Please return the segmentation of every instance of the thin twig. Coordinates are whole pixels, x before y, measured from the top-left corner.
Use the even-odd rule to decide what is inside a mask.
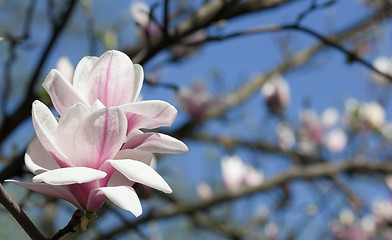
[[[51,239],[52,240],[57,240],[59,239],[68,233],[73,232],[77,232],[73,229],[81,223],[81,219],[84,215],[84,213],[82,210],[78,209],[79,210],[76,210],[72,216],[71,220],[69,222],[64,228],[59,230]]]
[[[12,215],[24,230],[29,236],[31,239],[36,240],[47,240],[47,239],[38,229],[25,213],[19,206],[6,191],[2,185],[0,183],[0,202]]]
[[[99,240],[109,239],[125,231],[133,228],[143,223],[153,220],[168,218],[184,214],[188,214],[208,209],[221,203],[247,196],[263,191],[271,189],[281,185],[284,183],[299,179],[309,179],[333,176],[343,172],[355,172],[359,173],[364,172],[379,172],[389,174],[392,172],[392,162],[388,161],[380,162],[374,162],[357,159],[358,160],[346,160],[341,163],[321,163],[298,167],[294,167],[290,170],[279,174],[276,176],[266,180],[261,185],[241,189],[237,192],[224,194],[216,197],[208,201],[191,205],[176,205],[171,207],[167,207],[163,210],[158,212],[153,212],[148,215],[143,216],[134,221],[114,229],[108,233],[102,235],[97,238]]]

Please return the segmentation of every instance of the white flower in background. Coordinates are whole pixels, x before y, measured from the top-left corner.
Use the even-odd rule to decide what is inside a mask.
[[[64,77],[64,78],[70,81],[73,79],[74,69],[74,67],[71,62],[69,58],[65,56],[63,56],[57,61],[55,69],[56,68]]]
[[[376,58],[373,63],[373,66],[381,72],[387,75],[392,76],[392,59],[388,58],[385,56],[380,56]],[[385,85],[390,83],[390,81],[385,77],[377,73],[373,73],[372,77],[374,82],[378,84]]]
[[[334,129],[330,131],[329,131],[325,137],[324,142],[325,140],[325,144],[328,149],[329,150],[334,153],[338,153],[342,151],[346,146],[347,142],[347,136],[343,130],[339,129]]]
[[[263,180],[263,174],[255,169],[251,166],[244,163],[240,157],[236,155],[232,156],[227,156],[223,157],[221,161],[222,173],[223,180],[226,186],[229,191],[236,191],[241,188],[242,185],[253,186],[260,184]]]
[[[379,129],[381,128],[385,121],[385,112],[382,106],[378,103],[373,101],[374,102],[364,103],[362,104],[360,109],[359,112],[359,116],[365,123],[369,124],[372,128]]]
[[[290,99],[290,88],[287,82],[279,75],[277,75],[263,85],[261,89],[261,93],[264,97],[266,101],[266,104],[270,111],[275,114],[281,114],[284,109],[286,108],[289,103]]]
[[[390,222],[392,222],[392,202],[389,200],[374,200],[376,201],[372,202],[372,211],[375,217],[377,223],[382,224],[386,224]]]
[[[293,130],[290,126],[290,125],[284,122],[280,122],[277,126],[276,129],[276,133],[278,137],[279,141],[279,145],[282,150],[287,151],[293,148],[296,142],[295,135]]]
[[[141,26],[145,28],[147,28],[149,24],[150,20],[150,16],[149,18],[150,12],[150,8],[145,2],[141,1],[133,1],[130,6],[130,13],[132,18]]]
[[[208,200],[212,199],[213,195],[213,192],[210,186],[206,182],[202,182],[198,184],[197,183],[196,190],[197,194],[200,200],[204,201],[208,201]]]
[[[321,117],[324,127],[329,128],[327,127],[331,127],[337,124],[339,120],[339,113],[337,109],[335,108],[330,107],[330,108],[325,109],[322,114]]]
[[[150,8],[145,2],[141,1],[133,1],[130,6],[129,11],[130,9],[130,14],[140,28],[139,30],[141,30],[139,33],[142,38],[153,38],[159,36],[161,33],[160,27],[153,21],[151,21],[150,16]]]
[[[192,88],[182,87],[178,92],[178,100],[182,109],[190,113],[193,118],[199,120],[203,119],[210,107],[214,105],[215,100],[211,93],[207,89],[202,81],[195,81]]]
[[[349,226],[353,224],[355,219],[354,213],[353,213],[351,209],[345,209],[341,211],[340,210],[339,217],[339,221],[342,225]]]
[[[270,222],[266,224],[264,228],[264,232],[266,239],[270,240],[274,240],[277,239],[279,231],[279,230],[278,226],[274,223],[272,222]]]
[[[382,106],[378,103],[374,101],[370,102],[359,102],[354,99],[348,99],[345,104],[346,110],[345,117],[345,121],[348,127],[361,131],[372,130],[381,130],[385,122],[385,111]]]

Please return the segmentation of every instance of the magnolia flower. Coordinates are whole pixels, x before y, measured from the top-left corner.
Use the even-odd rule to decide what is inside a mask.
[[[25,158],[26,167],[36,175],[33,179],[33,183],[10,181],[16,184],[44,194],[61,198],[73,204],[78,208],[93,212],[101,207],[106,197],[119,206],[132,212],[137,216],[141,214],[141,206],[138,198],[132,186],[135,181],[165,192],[170,193],[171,189],[163,179],[148,165],[152,158],[152,152],[158,152],[183,151],[185,147],[181,142],[168,136],[160,137],[153,132],[148,138],[145,133],[126,137],[127,127],[126,115],[118,108],[104,108],[93,111],[86,104],[78,103],[66,110],[58,122],[48,108],[41,102],[35,100],[33,104],[32,117],[37,136],[29,145]]]
[[[160,35],[160,29],[158,25],[154,22],[150,20],[150,8],[145,2],[141,1],[133,1],[130,6],[129,11],[130,9],[130,14],[131,16],[135,21],[143,30],[141,34],[144,38],[146,33],[148,38],[153,38],[159,35]]]
[[[392,222],[392,203],[391,201],[387,201],[377,200],[372,203],[372,211],[375,217],[377,223],[382,224],[387,224]]]
[[[295,145],[296,141],[294,132],[290,126],[290,125],[284,122],[282,122],[278,124],[276,128],[276,133],[279,139],[279,145],[281,149],[287,151],[289,150]]]
[[[189,112],[191,116],[195,119],[200,120],[204,118],[207,112],[211,106],[215,104],[215,100],[211,94],[206,88],[202,81],[196,81],[191,88],[183,87],[179,89],[178,96],[178,100],[182,109]]]
[[[142,128],[150,129],[165,126],[170,126],[173,122],[177,114],[177,110],[167,102],[155,100],[137,102],[138,97],[143,83],[144,74],[141,66],[133,63],[126,54],[115,50],[111,50],[104,53],[100,58],[94,57],[85,57],[80,61],[75,70],[73,79],[66,79],[61,72],[55,69],[51,70],[44,82],[43,87],[47,90],[58,113],[62,115],[66,109],[79,102],[95,108],[111,107],[115,106],[121,109],[125,113],[128,123],[127,135],[132,131]]]
[[[384,123],[385,121],[385,112],[383,108],[379,103],[375,102],[371,102],[367,103],[363,103],[360,109],[359,110],[359,116],[363,122],[367,124],[371,127],[376,129],[380,129]]]
[[[239,156],[232,156],[230,157],[226,156],[222,158],[221,163],[223,180],[226,186],[229,191],[236,191],[244,184],[248,186],[255,186],[259,184],[263,181],[263,174],[255,169],[251,166],[245,164]]]
[[[173,122],[177,112],[175,108],[163,101],[147,101],[135,102],[139,94],[143,79],[143,71],[140,65],[133,65],[130,59],[123,53],[116,51],[108,51],[99,58],[89,57],[83,58],[76,68],[73,79],[67,79],[57,70],[52,70],[43,84],[51,97],[54,105],[61,117],[57,120],[45,105],[38,101],[33,102],[32,117],[37,137],[30,144],[24,159],[27,167],[35,176],[32,183],[21,182],[10,180],[11,182],[38,192],[63,199],[71,203],[80,209],[93,212],[101,207],[105,198],[109,199],[119,206],[130,211],[137,216],[141,214],[141,208],[139,200],[132,186],[136,182],[170,193],[171,189],[158,173],[149,165],[153,157],[153,153],[178,153],[187,151],[187,147],[181,141],[166,135],[152,132],[144,133],[139,128],[154,128],[162,126],[169,126]]]
[[[347,137],[345,133],[345,132],[340,129],[333,129],[327,133],[324,140],[325,142],[325,144],[328,149],[329,150],[334,153],[338,153],[342,151],[346,146],[347,142]]]
[[[392,76],[392,59],[390,59],[385,56],[378,56],[373,62],[373,66],[378,70],[383,73],[387,75]],[[385,85],[390,83],[390,80],[389,80],[385,77],[377,73],[373,73],[372,77],[375,83],[382,85]]]
[[[202,182],[198,184],[197,183],[196,190],[197,194],[200,200],[205,201],[206,201],[210,200],[213,196],[213,192],[210,186],[206,182]]]
[[[354,99],[348,99],[346,102],[346,122],[348,126],[354,129],[362,131],[367,130],[381,130],[384,124],[385,120],[385,111],[382,106],[378,103],[374,101],[370,102],[359,102]]]
[[[263,85],[261,89],[261,93],[264,97],[266,101],[266,103],[270,111],[275,114],[280,114],[286,107],[289,103],[290,99],[290,89],[288,83],[279,75],[278,75],[273,77],[273,78]]]

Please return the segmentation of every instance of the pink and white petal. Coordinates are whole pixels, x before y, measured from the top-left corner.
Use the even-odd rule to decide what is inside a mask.
[[[123,186],[128,186],[130,187],[134,185],[134,181],[129,180],[128,178],[121,173],[117,171],[115,171],[110,178],[106,186],[108,187]]]
[[[109,199],[115,204],[120,207],[131,212],[137,217],[141,215],[142,213],[142,207],[139,199],[135,191],[132,187],[126,186],[116,186],[114,187],[103,187],[99,188],[99,192],[100,191]]]
[[[111,50],[106,52],[101,56],[92,69],[86,84],[85,92],[89,103],[93,104],[97,98],[107,107],[116,106],[131,102],[134,97],[135,85],[135,69],[131,60],[126,54],[115,50]]]
[[[147,101],[144,101],[127,104],[118,107],[123,110],[128,120],[128,132],[129,132],[135,129],[144,128],[150,129],[165,126],[171,126],[177,115],[177,110],[173,106],[166,102],[158,100],[151,100]]]
[[[61,168],[45,172],[40,174],[32,178],[33,182],[44,182],[51,185],[68,185],[78,183],[78,184],[85,183],[100,179],[106,177],[107,173],[102,171],[90,168],[84,167],[70,167],[66,168]]]
[[[97,169],[108,159],[112,159],[120,149],[126,137],[127,121],[123,112],[117,108],[105,108],[94,112],[81,123],[75,134],[74,141],[74,162],[76,166],[82,166]]]
[[[138,64],[134,64],[135,72],[135,77],[134,82],[135,85],[133,89],[133,93],[132,96],[133,96],[130,102],[135,102],[137,99],[139,95],[143,84],[144,78],[144,72],[142,66]]]
[[[75,70],[73,80],[73,85],[75,89],[81,96],[85,96],[85,90],[87,81],[91,71],[94,66],[98,60],[98,57],[86,56],[88,57],[83,57],[78,64]]]
[[[55,186],[44,183],[23,182],[21,182],[13,180],[6,180],[6,182],[14,183],[15,184],[37,192],[57,198],[60,198],[65,200],[69,202],[75,206],[80,209],[84,209],[82,207],[76,199],[65,187],[61,186]]]
[[[117,160],[120,159],[131,159],[140,161],[148,165],[150,165],[151,161],[152,161],[153,155],[151,152],[143,151],[142,151],[138,149],[123,149],[119,151],[113,159]]]
[[[182,142],[170,136],[164,134],[156,133],[144,133],[146,134],[135,135],[128,139],[122,148],[125,149],[133,149],[135,148],[140,150],[145,151],[156,153],[184,153],[188,151],[187,146]]]
[[[58,124],[56,118],[52,114],[50,110],[40,101],[37,100],[33,102],[32,113],[32,118],[34,127],[36,131],[36,134],[40,141],[42,145],[46,150],[55,160],[60,167],[66,167],[73,166],[72,162],[68,158],[60,149],[57,144],[56,133],[57,128]]]
[[[26,166],[30,171],[36,175],[46,171],[55,169],[60,168],[58,164],[56,162],[43,147],[40,142],[36,136],[34,136],[34,137],[28,146],[27,149],[25,156],[25,162]]]
[[[105,106],[105,105],[97,99],[93,104],[91,107],[93,111],[95,111],[99,110],[106,107]]]
[[[52,69],[46,78],[43,84],[42,84],[50,96],[52,100],[54,107],[61,116],[66,109],[71,106],[78,102],[85,102],[84,98],[76,92],[74,88],[70,82],[56,69]]]
[[[130,180],[136,182],[143,184],[162,191],[166,193],[171,193],[172,191],[171,189],[164,179],[152,168],[146,164],[139,161],[133,160],[108,160],[109,163],[120,172]]]
[[[82,103],[78,103],[65,110],[62,116],[59,120],[58,125],[56,132],[57,136],[56,143],[64,154],[70,159],[73,159],[74,153],[73,149],[74,139],[75,133],[82,121],[88,117],[92,112],[89,106]]]

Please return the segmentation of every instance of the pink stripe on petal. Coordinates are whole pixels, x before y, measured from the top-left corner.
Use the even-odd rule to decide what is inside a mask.
[[[126,129],[127,125],[125,115],[120,109],[114,108],[106,108],[94,112],[81,123],[75,134],[74,141],[74,158],[76,166],[83,166],[97,169],[108,159],[112,159],[120,149],[126,137]]]
[[[139,87],[135,83],[135,69],[133,63],[127,55],[121,52],[115,50],[111,50],[104,53],[95,64],[91,71],[87,81],[85,92],[89,103],[91,106],[98,98],[106,107],[117,106],[131,102],[134,97],[134,89]]]

